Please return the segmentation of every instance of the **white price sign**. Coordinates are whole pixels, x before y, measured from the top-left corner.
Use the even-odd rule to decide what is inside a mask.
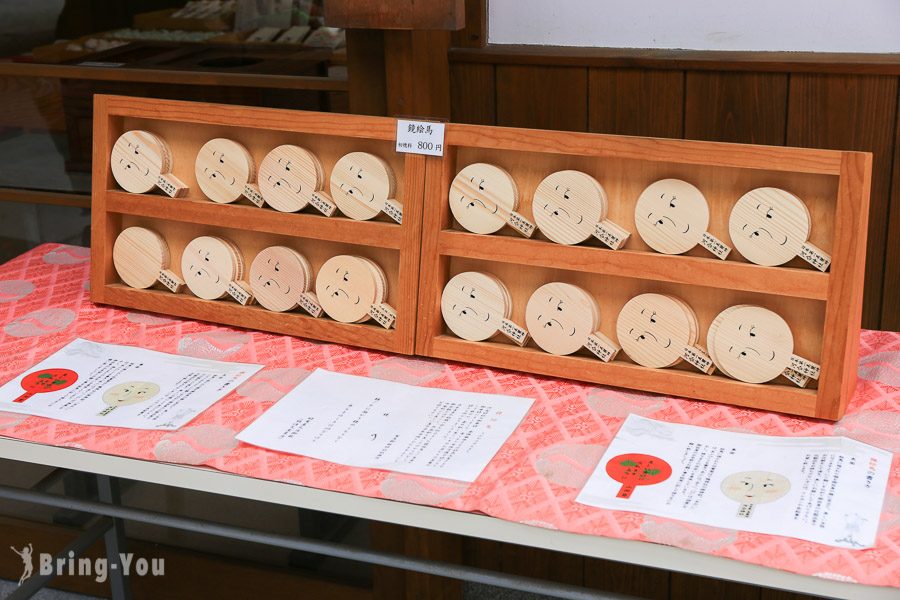
[[[411,153],[435,156],[443,156],[444,150],[444,123],[420,121],[397,120],[397,131],[396,152]]]

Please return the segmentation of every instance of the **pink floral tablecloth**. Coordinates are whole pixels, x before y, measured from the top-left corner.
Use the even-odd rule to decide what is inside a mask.
[[[900,588],[900,333],[869,331],[862,332],[858,387],[845,417],[836,424],[740,408],[639,393],[470,366],[400,356],[105,307],[90,303],[88,290],[89,250],[49,243],[0,266],[0,382],[7,381],[77,337],[139,346],[190,356],[266,364],[266,368],[181,430],[169,433],[78,425],[37,417],[0,412],[1,436],[148,460],[207,466],[224,471],[324,489],[475,512],[545,528],[665,544],[808,575]],[[573,501],[627,414],[727,430],[788,436],[845,435],[895,453],[876,548],[865,550],[841,549],[791,538],[714,528],[634,513],[596,509]],[[347,466],[261,449],[236,441],[235,435],[317,367],[424,386],[524,396],[537,399],[522,424],[473,485]]]

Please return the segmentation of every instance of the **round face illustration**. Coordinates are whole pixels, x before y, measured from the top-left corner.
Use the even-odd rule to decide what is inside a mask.
[[[102,399],[109,407],[120,407],[135,404],[149,400],[156,396],[159,392],[160,388],[158,384],[151,382],[144,382],[137,381],[133,382],[127,382],[118,384],[110,388],[103,393]]]
[[[113,260],[114,266],[119,276],[125,284],[135,288],[146,289],[155,284],[161,270],[169,267],[170,256],[166,241],[160,235],[153,231],[142,227],[128,227],[117,236],[113,249]]]
[[[335,203],[344,215],[356,220],[369,220],[378,215],[383,209],[387,200],[393,197],[395,190],[395,181],[393,172],[388,163],[373,154],[362,152],[352,152],[342,157],[334,166],[331,173],[330,182],[331,195]]]
[[[280,312],[296,309],[299,294],[308,291],[311,281],[311,266],[304,256],[290,248],[282,246],[274,246],[263,249],[251,263],[249,281],[252,292],[260,305],[269,310]]]
[[[806,205],[798,198],[789,192],[776,188],[766,187],[752,190],[741,197],[732,210],[729,220],[729,234],[738,252],[748,260],[758,265],[775,266],[784,264],[799,254],[802,246],[808,239],[810,231],[810,216]]]
[[[200,150],[195,161],[195,174],[197,182],[204,194],[214,202],[229,203],[236,201],[242,196],[245,186],[255,178],[255,167],[252,157],[244,146],[232,140],[221,138],[209,140]]]
[[[499,231],[506,223],[510,215],[518,206],[518,190],[512,177],[503,169],[487,163],[474,163],[461,170],[452,182],[449,194],[449,201],[452,214],[463,228],[473,233],[488,234]]]
[[[501,320],[508,317],[511,310],[511,301],[509,293],[505,285],[493,276],[478,272],[464,272],[453,277],[445,286],[441,300],[441,309],[444,321],[452,332],[461,338],[472,341],[483,341],[496,334],[501,324]]]
[[[159,137],[149,132],[140,130],[133,130],[124,133],[118,138],[112,149],[110,166],[113,175],[119,186],[131,193],[148,193],[154,189],[160,175],[171,170],[171,153],[166,143]]]
[[[189,289],[198,297],[211,300],[223,297],[226,293],[228,285],[241,277],[243,269],[240,254],[235,245],[221,238],[210,236],[204,236],[193,239],[184,249],[181,263],[182,275]]]
[[[761,504],[775,501],[786,495],[790,489],[790,481],[784,476],[774,472],[758,471],[746,471],[729,475],[721,482],[721,491],[729,498],[743,504]]]
[[[664,179],[651,184],[640,195],[635,207],[635,224],[640,236],[650,247],[659,252],[667,254],[680,254],[686,252],[699,243],[709,224],[709,210],[707,202],[700,190],[691,184],[677,179]]]
[[[40,370],[29,374],[21,380],[20,385],[25,392],[14,400],[15,403],[20,403],[25,401],[35,394],[59,391],[69,387],[75,383],[78,379],[78,374],[70,369],[58,368]]]
[[[619,343],[630,358],[641,365],[653,368],[661,368],[671,366],[680,361],[682,352],[686,346],[693,345],[696,332],[693,323],[684,306],[672,298],[658,294],[641,294],[628,301],[620,311],[617,322],[617,336]]]
[[[740,306],[724,310],[716,320],[716,325],[710,328],[708,339],[708,346],[714,349],[713,357],[722,370],[733,378],[750,383],[762,383],[777,378],[790,364],[790,360],[793,350],[793,337],[789,326],[779,315],[767,309],[756,306]]]
[[[567,283],[554,282],[543,285],[534,292],[529,299],[526,308],[526,324],[529,332],[537,345],[551,354],[566,355],[574,353],[586,343],[588,336],[599,328],[599,307],[591,295],[581,288]]]
[[[311,193],[320,189],[323,184],[323,172],[321,164],[316,156],[304,148],[293,145],[281,145],[269,152],[260,164],[258,182],[261,194],[266,203],[275,209],[284,212],[295,212],[301,210],[308,204]]]
[[[348,323],[364,322],[370,318],[368,312],[372,304],[383,302],[386,292],[386,281],[383,271],[373,263],[361,257],[345,255],[340,255],[331,258],[322,265],[316,277],[316,294],[323,309],[329,316],[337,321]]]
[[[607,206],[607,195],[597,180],[583,172],[567,170],[553,173],[545,178],[536,189],[532,205],[532,210],[536,224],[548,238],[557,243],[570,245],[580,243],[588,239],[594,231],[594,226],[606,216]]]

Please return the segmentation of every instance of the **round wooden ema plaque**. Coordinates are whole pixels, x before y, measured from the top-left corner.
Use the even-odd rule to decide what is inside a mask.
[[[533,339],[538,346],[551,354],[562,355],[572,354],[584,346],[589,335],[599,329],[600,319],[600,311],[597,302],[588,292],[577,286],[560,282],[552,282],[539,287],[529,298],[526,308],[526,326]]]
[[[784,190],[770,187],[764,187],[749,191],[738,200],[731,212],[729,220],[729,231],[733,244],[740,254],[752,263],[768,266],[782,265],[800,254],[802,247],[808,240],[811,228],[811,218],[806,205],[794,195]]]
[[[532,209],[537,226],[551,240],[561,244],[572,245],[584,242],[593,234],[596,224],[605,219],[608,205],[606,192],[597,180],[583,172],[566,170],[553,173],[540,182],[534,194]]]
[[[167,243],[163,237],[154,231],[141,227],[129,227],[122,231],[116,238],[113,248],[113,261],[116,272],[125,284],[133,288],[146,289],[152,287],[157,281],[161,270],[170,268],[170,255]]]
[[[629,357],[637,363],[650,368],[663,368],[672,366],[681,361],[685,348],[696,344],[699,333],[696,318],[693,312],[687,305],[672,297],[665,295],[648,293],[636,296],[627,302],[620,311],[616,326],[618,342]]]
[[[182,276],[191,292],[203,299],[213,300],[221,298],[226,295],[229,284],[242,278],[244,269],[243,259],[236,245],[223,238],[211,236],[201,236],[191,241],[184,249],[181,262]]]
[[[668,254],[681,254],[688,251],[701,242],[709,224],[709,208],[705,198],[698,188],[687,182],[676,179],[665,179],[654,182],[641,193],[635,207],[635,226],[640,236],[650,247],[658,252]]]
[[[215,138],[205,143],[198,153],[195,164],[195,174],[198,184],[205,195],[216,203],[232,203],[241,198],[247,185],[256,179],[256,169],[254,161],[247,149],[240,143],[224,138]]]
[[[473,163],[462,169],[452,181],[449,196],[451,212],[459,224],[468,231],[480,234],[490,234],[499,231],[507,223],[511,213],[518,208],[519,198],[518,189],[510,174],[500,167],[485,163]]]
[[[304,148],[293,145],[281,145],[270,151],[262,161],[259,170],[258,184],[262,197],[268,205],[281,212],[296,212],[306,207],[313,192],[321,190],[324,183],[324,172],[320,161],[314,154]]]
[[[460,338],[472,341],[481,341],[489,339],[499,331],[502,319],[508,319],[512,310],[512,301],[508,290],[504,284],[494,276],[479,272],[465,272],[453,276],[444,288],[441,300],[441,309],[443,318],[449,329]]]
[[[344,215],[355,220],[370,220],[383,211],[387,201],[393,198],[395,191],[395,177],[389,164],[381,158],[367,152],[352,152],[341,157],[332,169],[330,180],[331,195],[334,202]]]
[[[383,270],[373,262],[362,257],[346,255],[340,255],[331,258],[322,265],[317,274],[315,284],[317,297],[324,311],[336,321],[347,323],[360,323],[370,319],[369,310],[372,305],[384,302],[387,296],[387,281]]]
[[[154,190],[161,175],[170,173],[173,165],[172,153],[167,144],[161,137],[143,130],[134,130],[123,133],[113,145],[110,165],[113,176],[120,187],[131,193],[148,193]]]
[[[308,291],[312,282],[312,270],[309,262],[301,253],[284,246],[273,246],[264,249],[256,256],[250,266],[249,283],[256,301],[265,308],[272,311],[281,312],[292,310],[297,307],[300,294]]]
[[[724,310],[717,316],[708,332],[707,341],[711,356],[721,371],[735,379],[749,383],[764,383],[774,379],[780,375],[790,366],[794,343],[790,328],[783,318],[771,310],[752,305],[737,305]]]

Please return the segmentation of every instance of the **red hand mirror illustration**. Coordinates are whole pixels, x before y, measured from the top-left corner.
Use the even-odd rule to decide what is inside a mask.
[[[672,475],[672,467],[665,461],[655,456],[635,453],[629,453],[614,457],[607,462],[606,471],[611,478],[623,484],[615,497],[625,499],[630,498],[636,487],[640,485],[653,485],[667,480]]]
[[[78,378],[78,373],[69,369],[56,368],[37,371],[28,375],[22,379],[21,386],[26,391],[12,402],[21,403],[27,400],[37,393],[45,393],[62,390],[74,384]]]

